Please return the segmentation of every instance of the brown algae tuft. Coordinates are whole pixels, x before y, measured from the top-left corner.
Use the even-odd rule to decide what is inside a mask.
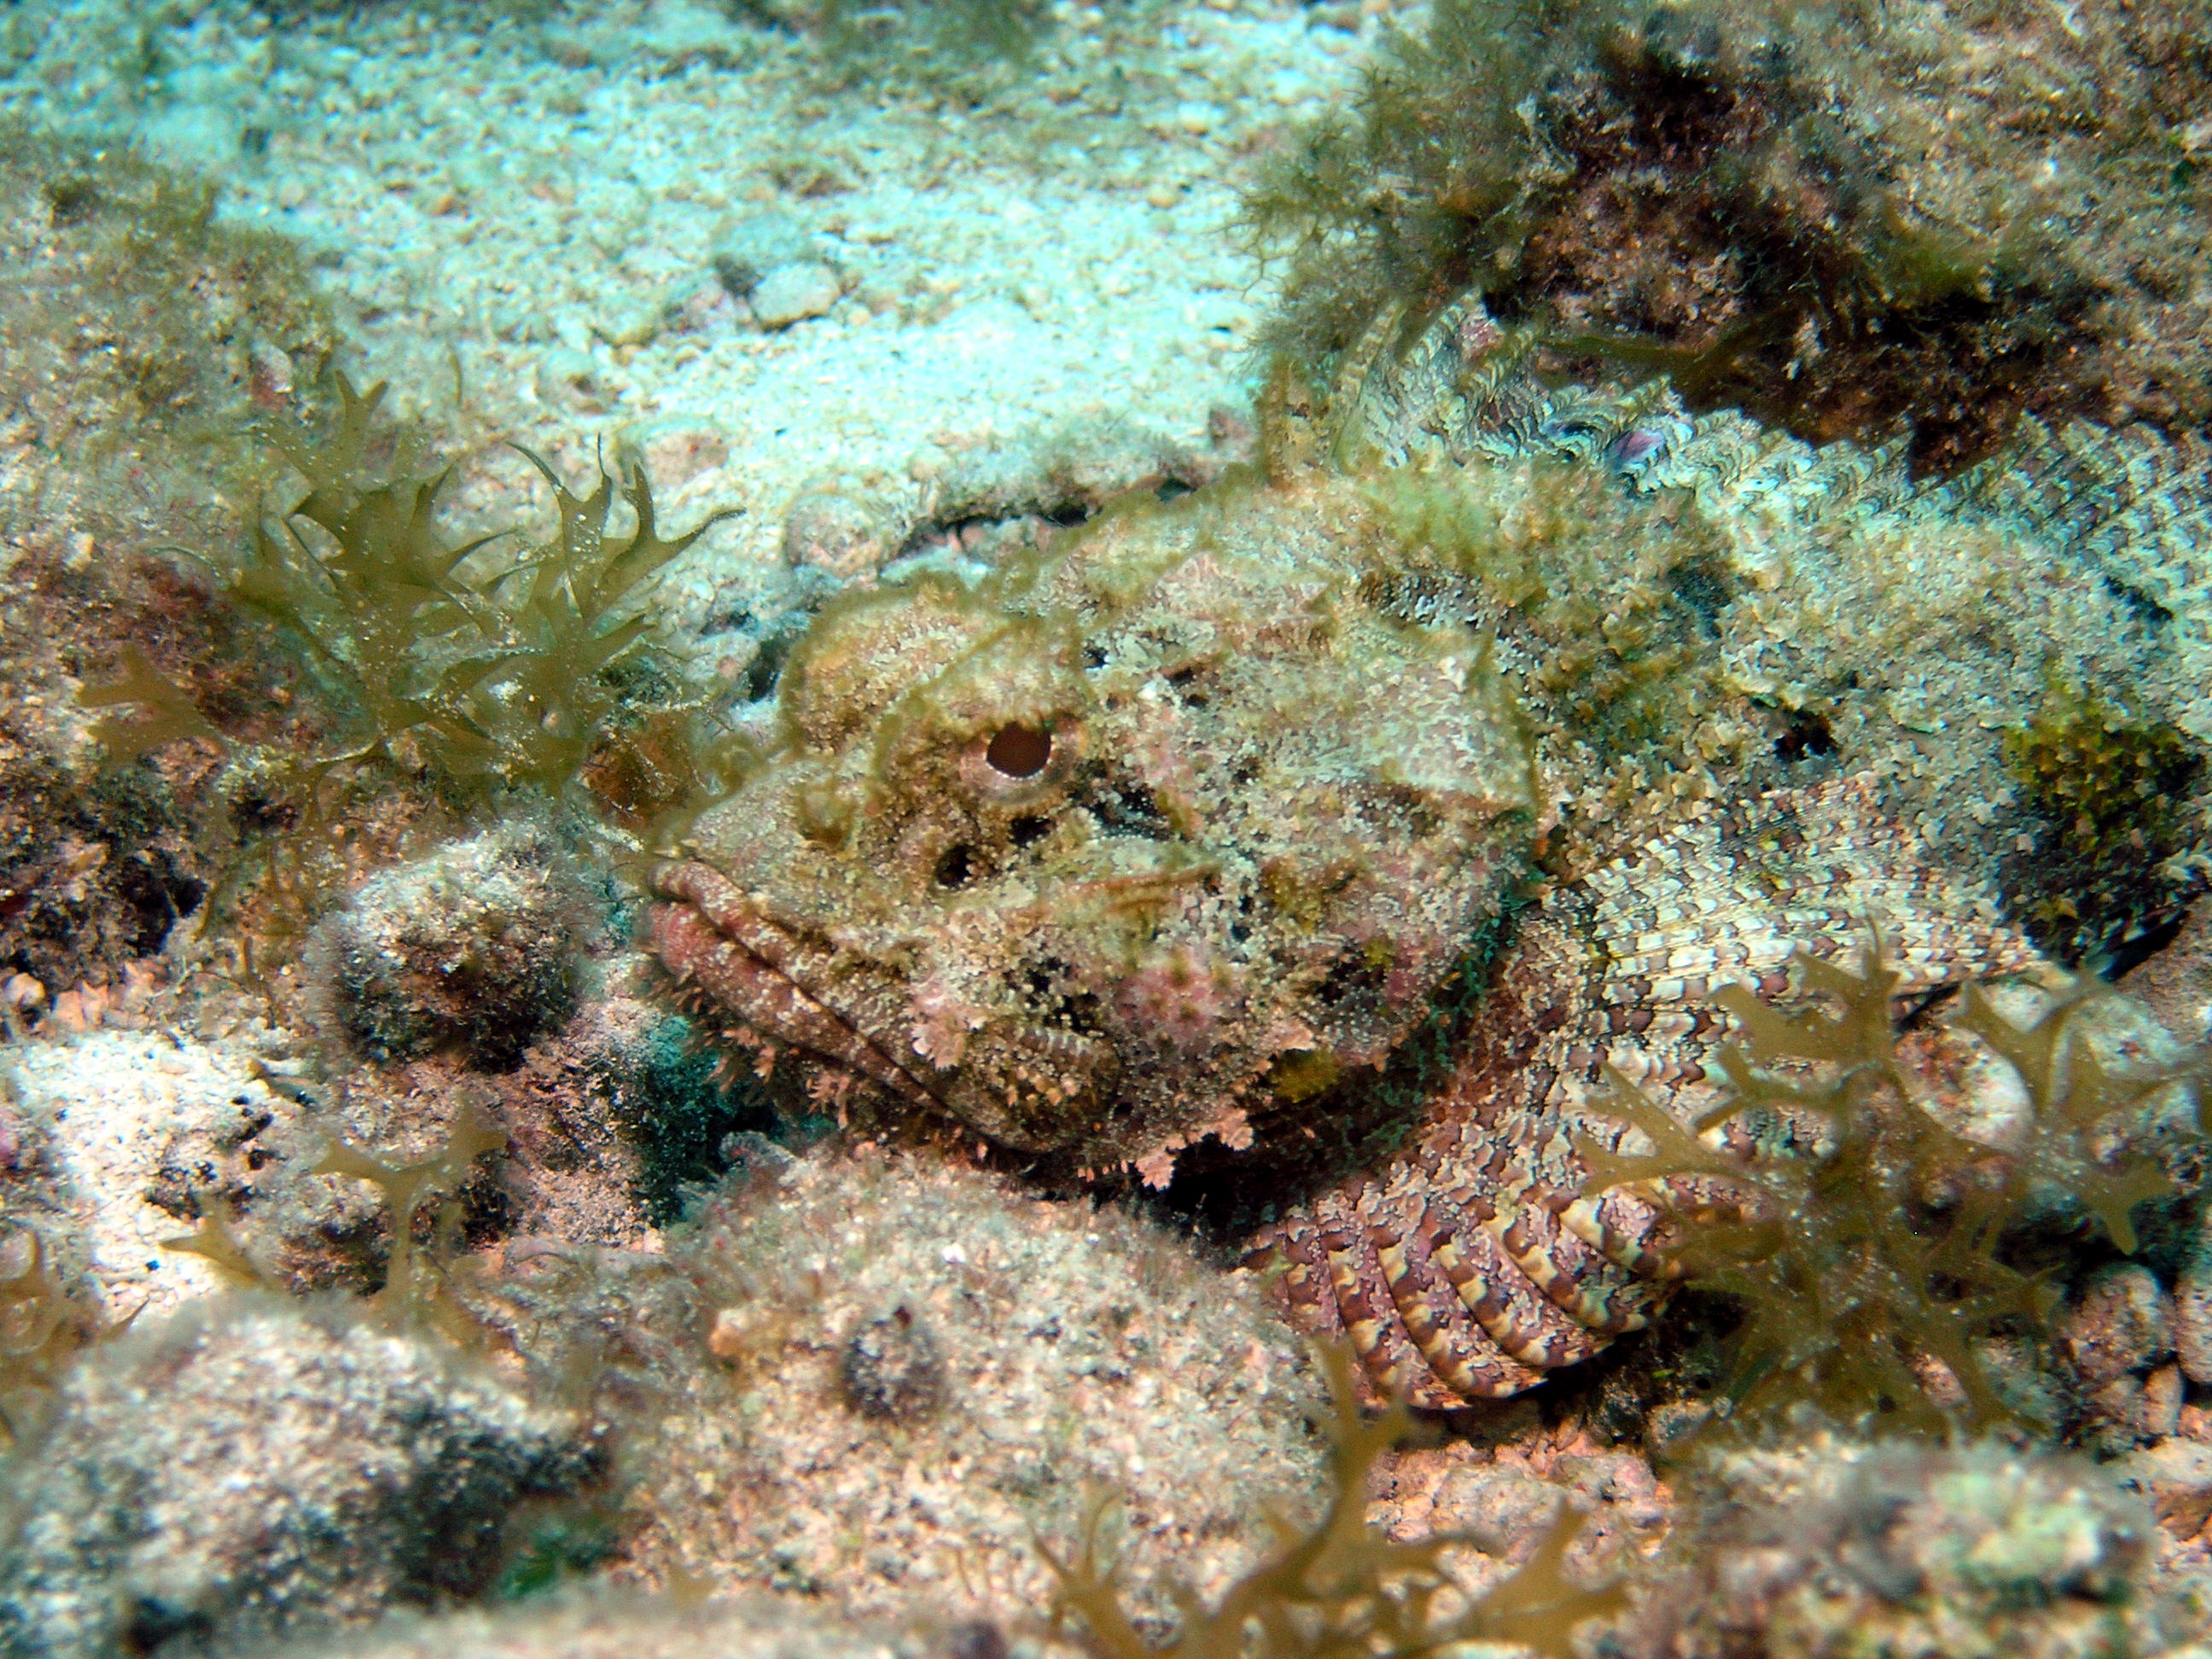
[[[1376,1659],[1413,1659],[1462,1643],[1504,1643],[1557,1659],[1575,1659],[1576,1633],[1587,1622],[1624,1612],[1630,1599],[1624,1583],[1584,1586],[1563,1570],[1582,1519],[1564,1507],[1530,1557],[1483,1592],[1471,1593],[1452,1574],[1447,1559],[1474,1540],[1437,1532],[1415,1543],[1394,1541],[1366,1521],[1371,1470],[1411,1431],[1411,1417],[1401,1403],[1372,1417],[1362,1410],[1350,1357],[1328,1348],[1322,1355],[1335,1409],[1328,1433],[1329,1498],[1310,1528],[1284,1528],[1287,1541],[1229,1587],[1209,1609],[1185,1594],[1180,1627],[1166,1644],[1148,1640],[1125,1608],[1118,1565],[1102,1553],[1101,1533],[1114,1508],[1109,1498],[1095,1499],[1077,1546],[1064,1554],[1038,1544],[1059,1581],[1054,1610],[1059,1621],[1075,1620],[1086,1649],[1103,1659],[1237,1659],[1256,1651],[1272,1659],[1322,1659],[1357,1654]]]

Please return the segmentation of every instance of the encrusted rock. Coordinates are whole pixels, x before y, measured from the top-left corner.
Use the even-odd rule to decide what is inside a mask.
[[[845,1345],[842,1367],[846,1397],[856,1410],[869,1417],[908,1420],[933,1414],[942,1402],[945,1388],[945,1367],[927,1327],[903,1302],[887,1313],[863,1320]]]
[[[1109,1207],[1040,1200],[999,1179],[933,1159],[863,1153],[751,1164],[672,1240],[672,1263],[697,1285],[704,1316],[640,1316],[658,1342],[680,1338],[690,1356],[659,1390],[670,1405],[629,1445],[641,1481],[631,1499],[626,1571],[657,1583],[678,1572],[732,1595],[764,1588],[808,1594],[856,1616],[928,1609],[944,1619],[991,1618],[1047,1604],[1055,1582],[1031,1540],[1066,1545],[1085,1515],[1086,1489],[1121,1500],[1127,1583],[1155,1586],[1169,1572],[1212,1595],[1273,1541],[1267,1517],[1310,1506],[1320,1465],[1306,1420],[1317,1393],[1301,1340],[1272,1314],[1251,1278],[1206,1267],[1185,1243]]]
[[[2197,1043],[2212,1036],[2212,905],[2198,903],[2172,941],[2124,975],[2120,982],[2129,994],[2143,1002],[2178,1040]]]
[[[505,1517],[520,1498],[572,1485],[589,1472],[591,1461],[567,1419],[541,1412],[449,1351],[360,1322],[349,1312],[254,1299],[198,1305],[101,1349],[67,1377],[49,1429],[11,1473],[11,1528],[0,1550],[0,1649],[25,1659],[99,1659],[120,1652],[151,1652],[173,1639],[221,1649],[484,1589],[496,1568]]]
[[[2056,19],[1933,0],[1841,15],[1692,0],[1626,13],[1599,3],[1522,9],[1454,0],[1425,11],[1422,29],[1387,37],[1375,75],[1390,90],[1272,162],[1251,215],[1290,256],[1291,319],[1278,331],[1319,352],[1475,271],[1510,315],[1534,322],[1561,368],[1595,374],[1660,362],[1701,405],[1736,407],[1817,441],[1907,430],[1922,468],[1960,468],[1996,448],[2021,409],[2142,418],[2186,431],[2206,419],[2206,296],[2181,284],[2205,258],[2207,216],[2198,198],[2171,191],[2130,112],[2148,110],[2185,152],[2203,142],[2212,106],[2195,64],[2208,47],[2202,15],[2089,0]],[[2066,216],[2025,223],[2014,204],[2063,191]]]
[[[2200,1206],[2177,1277],[2174,1301],[2174,1346],[2182,1368],[2190,1381],[2201,1386],[2212,1386],[2212,1206]]]
[[[1385,1457],[1371,1486],[1368,1522],[1400,1542],[1417,1542],[1440,1534],[1462,1535],[1485,1554],[1502,1562],[1524,1561],[1555,1525],[1565,1504],[1583,1517],[1574,1552],[1580,1560],[1620,1560],[1624,1548],[1647,1548],[1661,1537],[1677,1514],[1675,1498],[1642,1456],[1607,1446],[1574,1424],[1544,1429],[1533,1412],[1524,1419],[1485,1425],[1483,1446],[1457,1437],[1433,1448],[1407,1448]]]
[[[2112,1469],[2124,1485],[2140,1492],[2148,1499],[2160,1525],[2173,1537],[2185,1541],[2198,1536],[2212,1516],[2212,1445],[2170,1437],[2153,1445],[2134,1449],[2115,1462]]]
[[[827,485],[809,488],[794,501],[785,520],[783,550],[793,564],[811,566],[842,581],[873,574],[893,550],[894,529],[882,512],[862,499],[855,490]]]
[[[404,1059],[440,1048],[458,1048],[489,1068],[511,1066],[536,1036],[563,1021],[575,1004],[578,953],[585,920],[578,887],[549,830],[516,820],[370,879],[322,930],[315,951],[345,1029],[373,1059]]]
[[[2145,1371],[2172,1352],[2172,1305],[2149,1268],[2132,1261],[2113,1263],[2093,1273],[2061,1322],[2057,1339],[2076,1376],[2085,1387],[2094,1390],[2129,1374]]]
[[[719,236],[709,259],[726,289],[739,298],[750,297],[771,271],[817,259],[812,237],[803,224],[787,214],[772,211],[743,216],[728,225]]]
[[[367,1208],[296,1179],[320,1155],[323,1141],[297,1101],[270,1086],[250,1051],[139,1032],[96,1031],[70,1042],[32,1043],[15,1051],[9,1075],[21,1110],[27,1176],[0,1193],[0,1208],[14,1220],[48,1229],[65,1217],[72,1260],[80,1251],[110,1319],[150,1318],[222,1285],[223,1277],[206,1258],[164,1247],[165,1242],[194,1233],[203,1215],[252,1216],[247,1228],[270,1261],[283,1255],[283,1239],[367,1219]],[[37,1203],[18,1201],[34,1188]]]
[[[1755,1652],[1834,1659],[1854,1654],[1942,1654],[1958,1659],[2055,1659],[2094,1650],[2161,1651],[2195,1633],[2197,1616],[2157,1589],[2150,1571],[2154,1526],[2146,1505],[2106,1474],[2077,1458],[1982,1443],[1954,1448],[1900,1442],[1871,1446],[1824,1439],[1800,1447],[1722,1455],[1711,1467],[1720,1486],[1669,1547],[1673,1581],[1629,1631],[1621,1650],[1639,1659]]]

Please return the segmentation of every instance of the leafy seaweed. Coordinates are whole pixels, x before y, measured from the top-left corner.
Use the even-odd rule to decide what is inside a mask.
[[[313,909],[323,884],[313,867],[340,866],[349,798],[410,775],[425,780],[446,805],[468,811],[526,792],[546,798],[598,799],[611,817],[633,830],[726,786],[745,757],[714,723],[711,699],[662,694],[672,678],[638,672],[650,645],[649,595],[659,574],[725,513],[676,536],[663,534],[643,469],[631,459],[578,494],[536,454],[527,458],[552,487],[558,523],[543,540],[506,532],[460,539],[441,526],[439,505],[450,471],[420,471],[383,457],[392,447],[379,417],[382,386],[361,391],[338,375],[335,415],[319,434],[289,417],[264,429],[303,483],[290,501],[262,514],[234,559],[202,558],[236,606],[270,623],[298,654],[332,714],[331,734],[313,750],[249,749],[229,739],[185,689],[132,653],[120,678],[82,693],[86,706],[114,710],[96,726],[112,769],[187,737],[228,748],[266,835],[251,836],[216,897],[219,910],[256,885],[301,919]],[[612,529],[617,502],[628,507],[629,529]]]
[[[362,718],[350,758],[394,750],[403,738],[445,775],[485,787],[531,785],[555,793],[574,781],[621,703],[611,672],[641,646],[650,623],[640,606],[649,582],[725,513],[672,539],[659,534],[648,481],[635,462],[626,465],[618,485],[635,519],[627,537],[607,532],[618,481],[603,473],[589,495],[574,495],[540,457],[527,457],[553,487],[560,521],[553,537],[502,560],[486,552],[502,535],[453,542],[436,525],[436,503],[450,474],[364,477],[363,459],[383,386],[359,393],[341,376],[337,430],[319,444],[295,430],[277,432],[276,441],[310,485],[306,497],[262,523],[229,584],[234,598],[282,624],[343,688]]]
[[[458,1340],[475,1341],[483,1334],[477,1321],[452,1294],[441,1263],[455,1254],[462,1213],[457,1191],[470,1176],[479,1156],[506,1147],[508,1136],[465,1101],[449,1124],[445,1144],[429,1158],[392,1165],[341,1137],[332,1136],[326,1152],[311,1173],[340,1176],[368,1182],[380,1191],[391,1215],[391,1243],[384,1285],[374,1299],[385,1317],[411,1330],[434,1329]],[[417,1236],[417,1222],[433,1199],[442,1200],[434,1217],[432,1248],[426,1251]]]
[[[107,1332],[96,1304],[73,1293],[52,1263],[44,1237],[34,1229],[17,1225],[0,1239],[0,1435],[9,1445],[20,1444],[37,1421],[62,1373],[84,1347]]]
[[[222,745],[228,742],[217,728],[203,714],[187,691],[155,668],[135,646],[125,646],[123,653],[123,673],[118,680],[84,688],[77,701],[87,708],[109,708],[126,711],[108,716],[94,725],[93,734],[104,747],[103,770],[111,773],[172,742],[195,738]]]
[[[329,1134],[324,1155],[308,1173],[343,1176],[368,1182],[377,1189],[388,1213],[392,1231],[384,1283],[365,1304],[388,1323],[415,1333],[434,1333],[465,1345],[481,1341],[483,1328],[452,1292],[446,1266],[458,1253],[462,1208],[457,1194],[473,1172],[478,1158],[507,1146],[508,1137],[471,1103],[464,1102],[447,1127],[445,1141],[431,1157],[407,1164],[391,1164],[335,1133]],[[216,1194],[198,1195],[199,1222],[192,1233],[161,1240],[162,1248],[202,1258],[234,1289],[287,1294],[285,1282],[258,1264],[234,1232],[229,1205]],[[427,1242],[422,1236],[426,1213],[430,1223]]]

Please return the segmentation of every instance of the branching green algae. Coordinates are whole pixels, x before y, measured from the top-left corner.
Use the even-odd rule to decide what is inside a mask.
[[[726,768],[739,760],[699,699],[639,697],[633,682],[651,641],[643,601],[660,572],[725,514],[672,538],[659,532],[647,478],[633,460],[579,495],[535,454],[527,457],[552,486],[559,522],[549,538],[520,542],[505,532],[458,541],[437,524],[439,501],[451,471],[420,471],[379,459],[386,438],[377,419],[382,386],[360,392],[339,375],[336,419],[319,437],[295,420],[270,424],[265,434],[305,481],[305,494],[259,518],[235,561],[203,559],[234,604],[276,626],[335,711],[331,738],[312,751],[240,750],[205,714],[189,691],[131,652],[120,678],[83,691],[85,706],[112,710],[94,727],[112,770],[169,744],[191,738],[230,750],[245,785],[272,804],[258,815],[289,831],[273,848],[297,854],[342,814],[337,797],[360,779],[416,775],[464,812],[525,793],[556,801],[589,790],[617,822],[638,828],[684,801],[727,787]],[[296,869],[261,868],[246,858],[233,873],[233,888],[264,878],[296,886],[295,909],[313,908],[316,884]],[[634,521],[626,535],[609,530],[618,491]]]
[[[90,1300],[73,1293],[55,1269],[43,1236],[34,1229],[19,1226],[0,1239],[0,1434],[9,1448],[21,1443],[41,1413],[55,1382],[85,1346],[106,1334],[109,1328]]]
[[[243,557],[216,571],[236,604],[275,623],[339,694],[350,719],[346,738],[308,763],[313,773],[406,753],[450,781],[481,794],[526,787],[555,795],[578,780],[623,705],[614,672],[642,646],[650,623],[639,607],[649,583],[724,513],[672,539],[659,534],[648,481],[635,463],[625,467],[619,488],[635,520],[627,537],[607,531],[618,481],[604,473],[590,495],[576,495],[539,457],[527,457],[553,487],[560,521],[554,537],[504,558],[487,551],[505,532],[455,543],[434,522],[448,471],[380,477],[368,459],[382,385],[359,392],[341,375],[337,428],[319,442],[293,424],[271,428],[270,437],[308,484],[305,496],[257,524]],[[88,706],[129,706],[136,714],[109,717],[98,730],[113,763],[183,738],[217,736],[185,694],[136,659],[124,679],[86,692]]]
[[[393,1164],[338,1134],[329,1134],[324,1155],[308,1173],[341,1176],[367,1182],[377,1189],[389,1217],[390,1236],[383,1285],[362,1301],[362,1307],[394,1328],[416,1334],[434,1334],[463,1346],[482,1346],[485,1328],[454,1293],[447,1269],[459,1253],[462,1216],[459,1194],[483,1155],[505,1148],[508,1136],[465,1101],[449,1123],[443,1145],[428,1158]],[[214,1267],[232,1289],[289,1295],[289,1286],[255,1261],[233,1230],[229,1206],[217,1196],[201,1194],[199,1224],[191,1234],[161,1240],[163,1248],[198,1257]]]
[[[1124,1609],[1115,1563],[1103,1557],[1100,1534],[1111,1504],[1094,1503],[1077,1547],[1064,1557],[1040,1541],[1038,1547],[1060,1580],[1055,1617],[1079,1622],[1086,1646],[1104,1659],[1413,1659],[1468,1643],[1506,1643],[1558,1659],[1575,1659],[1574,1634],[1585,1622],[1620,1613],[1628,1606],[1628,1589],[1618,1581],[1593,1588],[1578,1584],[1564,1570],[1567,1553],[1581,1529],[1582,1517],[1564,1509],[1527,1560],[1484,1593],[1471,1595],[1449,1571],[1448,1557],[1474,1540],[1445,1532],[1407,1544],[1388,1539],[1365,1522],[1370,1472],[1380,1457],[1407,1436],[1412,1423],[1402,1404],[1370,1419],[1359,1408],[1349,1356],[1331,1347],[1322,1353],[1336,1413],[1329,1431],[1330,1496],[1318,1521],[1303,1532],[1285,1525],[1279,1548],[1229,1587],[1210,1610],[1182,1586],[1171,1587],[1182,1612],[1181,1628],[1164,1646],[1146,1640]]]
[[[1960,1422],[1978,1428],[2029,1420],[2030,1411],[2000,1389],[1984,1346],[1991,1337],[2041,1327],[2058,1299],[2058,1286],[2007,1259],[2007,1233],[2060,1190],[2124,1253],[2136,1250],[2135,1207],[2175,1190],[2156,1160],[2128,1145],[2126,1120],[2174,1082],[2212,1079],[2212,1051],[2198,1050],[2173,1065],[2122,1077],[2098,1059],[2081,1018],[2104,991],[2093,979],[2078,980],[2026,1028],[2003,1017],[1979,986],[1967,987],[1952,1024],[1985,1043],[2019,1073],[2033,1108],[2027,1128],[2002,1148],[1965,1138],[1919,1104],[1899,1054],[1890,999],[1902,980],[1876,943],[1861,973],[1801,955],[1804,988],[1836,1011],[1780,1013],[1739,986],[1716,994],[1743,1036],[1721,1059],[1730,1094],[1686,1128],[1619,1077],[1603,1105],[1650,1139],[1651,1153],[1621,1157],[1584,1138],[1590,1193],[1631,1182],[1658,1197],[1668,1231],[1666,1249],[1692,1285],[1726,1294],[1741,1304],[1743,1322],[1730,1340],[1726,1396],[1735,1413],[1765,1416],[1808,1404],[1836,1422],[1938,1432]]]

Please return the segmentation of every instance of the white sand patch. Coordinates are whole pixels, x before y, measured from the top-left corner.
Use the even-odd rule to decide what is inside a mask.
[[[963,454],[1080,443],[1104,421],[1133,479],[1163,448],[1206,449],[1211,411],[1249,407],[1251,338],[1272,293],[1232,229],[1240,186],[1267,149],[1347,90],[1375,21],[1353,7],[1227,0],[1207,5],[1065,6],[1036,61],[975,107],[954,94],[825,89],[793,36],[699,3],[617,0],[471,27],[392,6],[294,17],[279,30],[237,0],[177,5],[149,31],[124,28],[120,0],[63,0],[35,37],[19,29],[0,104],[36,118],[124,135],[221,179],[226,219],[283,231],[316,249],[365,373],[393,381],[392,404],[487,453],[500,437],[546,448],[577,473],[606,440],[674,443],[683,454],[662,495],[673,523],[716,506],[744,508],[690,555],[668,597],[680,628],[779,591],[785,514],[810,481],[854,480],[902,526],[926,522]],[[788,219],[840,297],[775,328],[716,275],[715,252],[749,217]],[[526,475],[501,456],[460,496],[469,511],[512,511]]]
[[[237,1050],[179,1041],[157,1032],[96,1031],[72,1040],[29,1043],[9,1050],[7,1066],[21,1111],[46,1137],[64,1205],[86,1244],[110,1319],[155,1315],[219,1287],[219,1277],[206,1260],[164,1248],[161,1242],[193,1232],[195,1224],[157,1206],[150,1195],[160,1187],[182,1191],[191,1184],[193,1156],[272,1113],[282,1104],[252,1073],[249,1059]]]

